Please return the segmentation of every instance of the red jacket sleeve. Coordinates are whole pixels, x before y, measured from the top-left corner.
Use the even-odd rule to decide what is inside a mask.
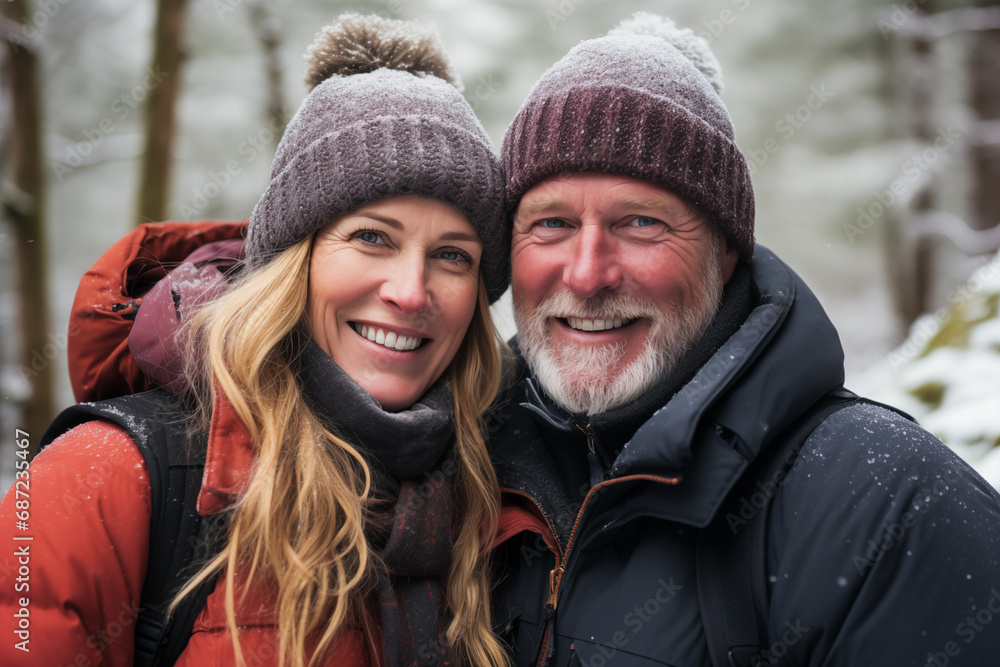
[[[49,665],[56,667],[128,666],[132,664],[134,626],[148,558],[150,510],[150,485],[143,456],[128,435],[117,426],[95,420],[70,430],[42,451],[0,502],[0,665]],[[26,510],[28,520],[20,524]]]

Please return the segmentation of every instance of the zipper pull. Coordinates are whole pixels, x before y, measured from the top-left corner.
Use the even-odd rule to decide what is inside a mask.
[[[564,571],[562,567],[557,566],[557,567],[550,571],[550,575],[549,596],[547,602],[547,606],[554,612],[557,606],[557,601],[558,591],[562,576]]]

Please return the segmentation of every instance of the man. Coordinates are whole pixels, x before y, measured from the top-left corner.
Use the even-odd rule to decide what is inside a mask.
[[[836,332],[815,297],[789,268],[753,240],[754,206],[748,167],[734,142],[717,63],[703,40],[649,14],[637,15],[603,38],[583,42],[542,76],[510,126],[501,149],[514,219],[512,262],[519,374],[490,439],[505,504],[497,550],[496,626],[512,647],[514,665],[582,665],[1000,665],[1000,496],[940,442],[903,416],[868,402],[844,400],[843,355]],[[751,638],[738,636],[747,626],[715,612],[734,607],[751,609]],[[748,557],[732,568],[735,538],[750,535]],[[760,585],[734,586],[759,574]]]

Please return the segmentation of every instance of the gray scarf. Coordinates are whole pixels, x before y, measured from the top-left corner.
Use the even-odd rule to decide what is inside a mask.
[[[312,339],[308,340],[298,361],[298,377],[305,398],[316,415],[333,426],[337,433],[364,453],[373,473],[373,488],[367,514],[366,536],[384,565],[376,591],[383,636],[384,664],[388,667],[443,665],[450,661],[450,653],[444,640],[445,618],[444,580],[450,567],[454,513],[452,491],[454,422],[452,396],[440,380],[410,409],[395,413],[385,412],[375,399],[348,376]]]

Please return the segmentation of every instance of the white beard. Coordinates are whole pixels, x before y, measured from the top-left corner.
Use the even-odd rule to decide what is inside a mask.
[[[547,394],[565,409],[573,413],[599,414],[632,402],[671,371],[677,362],[700,338],[716,314],[724,287],[721,250],[714,242],[713,249],[694,307],[679,313],[665,313],[654,304],[613,292],[585,300],[566,290],[544,299],[532,313],[515,299],[514,312],[520,350],[533,374]],[[651,325],[643,351],[627,365],[622,363],[627,350],[625,343],[605,345],[552,345],[547,327],[553,317],[564,316],[568,313],[590,319],[647,319]]]

